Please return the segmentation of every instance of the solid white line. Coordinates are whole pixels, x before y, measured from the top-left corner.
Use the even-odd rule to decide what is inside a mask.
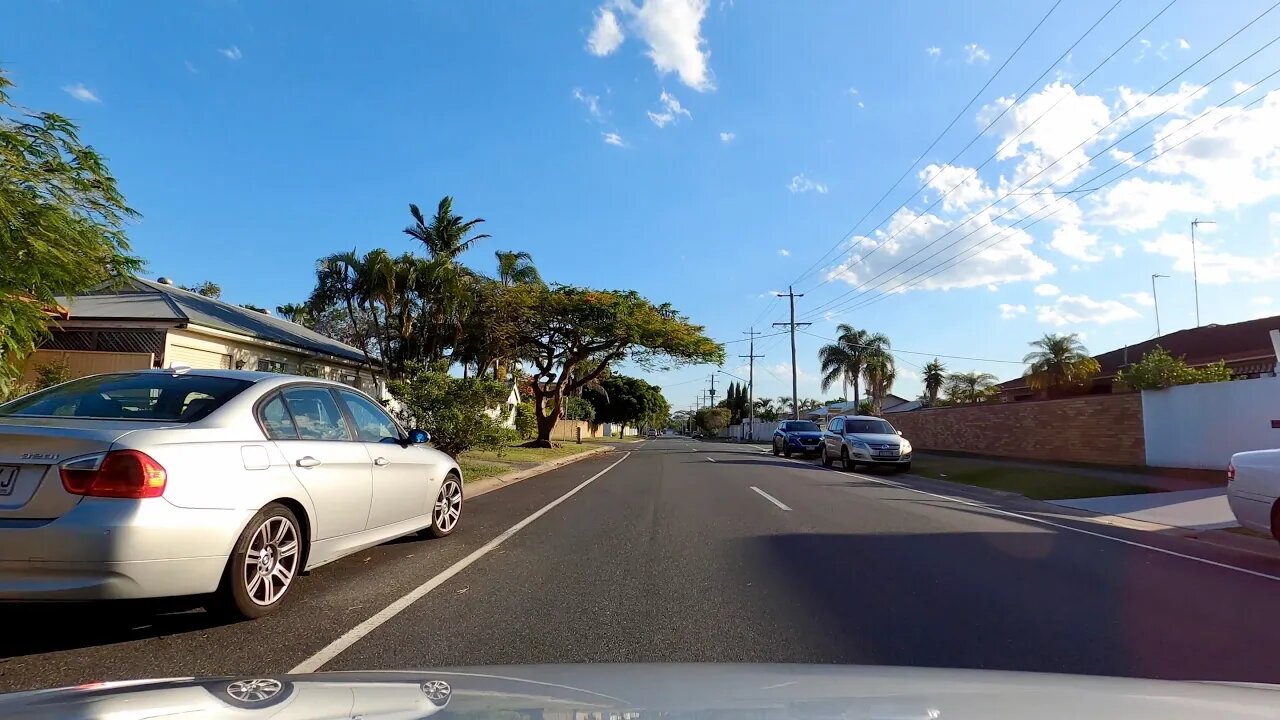
[[[1041,518],[1001,509],[990,505],[926,491],[905,485],[858,473],[844,473],[852,476],[886,486],[989,511],[995,513],[1127,545],[1146,549],[1151,551],[1261,578],[1280,582],[1280,576],[1269,574],[1174,551],[1105,534],[1058,523]],[[834,468],[824,468],[831,471],[840,472]],[[1089,522],[1090,518],[1080,518],[1085,522]],[[793,459],[790,461],[811,464]]]
[[[521,530],[565,501],[624,461],[630,454],[629,450],[621,458],[561,496],[522,520],[434,577],[409,592],[363,622],[349,630],[325,647],[290,670],[291,674],[314,672],[377,628],[516,534]]]
[[[710,462],[714,463],[717,461],[713,458],[708,456],[706,459]]]
[[[754,491],[775,505],[782,510],[787,511],[791,511],[791,508],[754,485],[749,488]]]

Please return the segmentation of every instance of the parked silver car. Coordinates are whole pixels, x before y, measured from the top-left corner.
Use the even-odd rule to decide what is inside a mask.
[[[901,472],[911,469],[912,447],[909,441],[886,420],[872,416],[839,416],[830,419],[824,435],[820,453],[823,465],[829,467],[838,459],[845,470],[854,470],[859,463],[870,466],[887,466]]]
[[[0,600],[83,600],[145,598],[210,594],[209,606],[248,618],[265,615],[283,603],[301,572],[396,537],[420,531],[439,537],[454,531],[462,509],[462,474],[452,458],[424,444],[429,438],[423,430],[404,431],[376,401],[346,385],[317,379],[248,371],[176,369],[98,375],[78,379],[0,405]]]

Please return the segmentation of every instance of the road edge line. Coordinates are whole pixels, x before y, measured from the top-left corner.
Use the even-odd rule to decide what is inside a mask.
[[[585,459],[611,452],[615,449],[606,445],[573,455],[553,460],[528,468],[470,482],[464,482],[464,493],[467,498],[477,497],[501,488],[516,484],[522,481]]]
[[[319,651],[308,657],[290,670],[289,674],[313,673],[373,631],[515,535],[520,531],[604,475],[629,457],[632,452],[628,451],[621,458],[567,492],[509,528],[448,568],[407,593],[364,621],[344,633]]]

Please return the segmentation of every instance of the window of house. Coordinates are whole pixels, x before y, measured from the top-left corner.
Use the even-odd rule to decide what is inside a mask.
[[[303,365],[300,369],[300,374],[307,377],[319,377],[321,376],[319,367],[315,365]]]
[[[256,369],[261,372],[288,373],[288,364],[281,361],[260,358],[257,362]]]

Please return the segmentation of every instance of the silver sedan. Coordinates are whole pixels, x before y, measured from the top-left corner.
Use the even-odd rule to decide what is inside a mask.
[[[455,461],[425,444],[429,438],[422,430],[404,431],[377,401],[345,385],[311,378],[242,371],[177,369],[99,375],[79,379],[0,405],[0,600],[95,600],[210,595],[209,607],[251,619],[271,612],[285,600],[300,573],[396,537],[418,532],[441,538],[455,530],[462,508],[462,476]]]

